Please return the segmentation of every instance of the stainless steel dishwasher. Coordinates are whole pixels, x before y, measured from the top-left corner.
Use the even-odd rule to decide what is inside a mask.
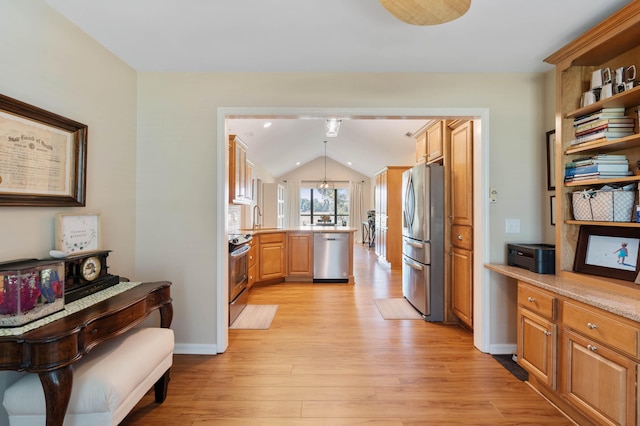
[[[349,233],[314,233],[314,261],[313,282],[318,283],[329,283],[348,282],[349,270]]]

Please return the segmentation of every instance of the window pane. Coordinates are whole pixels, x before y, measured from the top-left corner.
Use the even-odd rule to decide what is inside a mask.
[[[329,191],[325,193],[321,191],[314,191],[313,210],[313,215],[334,215],[335,208],[334,191]]]
[[[349,215],[349,189],[337,189],[337,211],[338,215]]]

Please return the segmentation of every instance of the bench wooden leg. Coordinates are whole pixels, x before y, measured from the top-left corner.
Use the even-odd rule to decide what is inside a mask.
[[[162,403],[166,398],[167,394],[168,384],[170,380],[170,369],[168,369],[154,385],[155,395],[155,401],[158,403]]]

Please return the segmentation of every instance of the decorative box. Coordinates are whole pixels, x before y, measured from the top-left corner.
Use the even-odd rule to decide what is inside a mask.
[[[13,327],[20,326],[64,309],[64,302],[65,262],[60,260],[45,260],[27,259],[0,263],[0,327]]]

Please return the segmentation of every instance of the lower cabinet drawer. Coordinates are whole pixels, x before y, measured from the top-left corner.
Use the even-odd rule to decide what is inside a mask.
[[[525,283],[519,282],[518,285],[518,305],[531,311],[543,316],[548,319],[555,320],[557,315],[557,298],[541,289],[535,287]]]
[[[587,308],[570,301],[563,302],[563,322],[564,326],[572,329],[587,337],[601,342],[618,349],[630,355],[635,358],[638,358],[639,354],[638,344],[639,340],[639,332],[638,328],[600,313],[593,308]]]
[[[451,230],[451,243],[453,246],[468,250],[472,250],[472,226],[452,225]]]

